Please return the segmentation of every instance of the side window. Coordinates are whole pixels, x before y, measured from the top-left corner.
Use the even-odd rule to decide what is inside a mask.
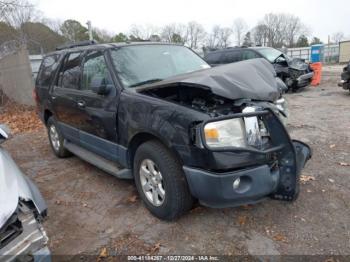
[[[51,55],[44,58],[42,62],[39,70],[36,85],[42,87],[50,87],[51,83],[52,82],[57,68],[59,64],[59,60],[60,56],[57,54],[53,55]]]
[[[241,55],[241,51],[228,51],[230,52],[226,52],[224,56],[224,63],[232,63],[237,62],[242,60]]]
[[[85,58],[83,68],[83,77],[81,87],[82,90],[91,90],[91,84],[93,79],[96,78],[103,78],[106,84],[110,84],[112,83],[110,75],[103,53],[98,51],[94,51],[89,53],[88,54]]]
[[[209,64],[220,64],[222,63],[221,58],[222,54],[219,52],[217,53],[210,53],[206,56],[205,61]]]
[[[242,55],[242,59],[245,60],[253,59],[256,58],[260,58],[260,56],[254,52],[250,50],[244,50]]]
[[[75,52],[77,53],[72,53],[68,55],[65,59],[64,65],[63,66],[60,72],[58,82],[58,86],[65,88],[74,89],[79,89],[80,84],[81,68],[81,52]]]

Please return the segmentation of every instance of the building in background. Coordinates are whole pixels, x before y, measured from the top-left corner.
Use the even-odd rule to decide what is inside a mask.
[[[346,41],[343,41],[339,43],[339,63],[348,63],[350,60],[350,40]]]

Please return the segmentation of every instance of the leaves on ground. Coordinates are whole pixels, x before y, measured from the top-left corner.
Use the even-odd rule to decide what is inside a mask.
[[[136,195],[131,195],[133,196],[128,197],[128,201],[129,203],[133,203],[137,202],[138,198],[138,195],[134,194]]]
[[[11,133],[14,134],[25,132],[29,132],[36,131],[43,128],[43,125],[40,120],[34,107],[25,106],[17,104],[13,102],[9,101],[5,106],[0,108],[0,124],[5,124],[11,129]]]
[[[304,182],[315,181],[316,180],[314,176],[301,175],[300,177],[300,181],[306,183]]]
[[[238,222],[241,226],[245,225],[247,221],[247,217],[245,216],[239,216],[238,218]]]
[[[275,235],[274,234],[273,239],[276,241],[283,242],[287,242],[287,240],[285,236],[283,234],[279,233]]]
[[[106,258],[108,256],[108,252],[106,247],[104,247],[100,250],[99,257],[100,258]]]
[[[151,254],[154,254],[158,252],[161,246],[161,244],[162,243],[158,242],[152,247],[151,252]]]

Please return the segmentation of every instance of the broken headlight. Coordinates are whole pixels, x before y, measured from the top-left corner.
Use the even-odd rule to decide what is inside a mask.
[[[243,119],[238,118],[236,119],[231,119],[214,122],[211,122],[205,125],[204,129],[205,141],[209,148],[213,148],[236,147],[247,147],[246,140],[247,142]]]

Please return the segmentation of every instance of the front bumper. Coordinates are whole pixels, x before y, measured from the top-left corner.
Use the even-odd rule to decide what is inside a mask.
[[[310,85],[311,82],[314,75],[314,73],[312,72],[299,76],[296,80],[296,83],[299,88],[304,87]]]
[[[267,165],[261,165],[261,166],[223,173],[215,173],[203,170],[187,167],[183,168],[192,194],[195,198],[199,199],[200,203],[205,206],[220,208],[237,206],[245,204],[250,204],[258,202],[269,196],[275,196],[275,198],[283,200],[294,200],[297,196],[299,192],[298,189],[296,195],[292,199],[286,198],[282,195],[275,195],[278,187],[281,182],[281,172],[278,168]],[[297,178],[308,159],[309,160],[311,156],[311,149],[306,145],[298,141],[293,141],[297,157],[297,166],[296,171]],[[239,178],[240,182],[239,187],[234,188],[234,181]]]
[[[338,86],[343,88],[345,90],[350,90],[350,85],[349,81],[341,80],[342,81],[338,82]]]
[[[14,261],[21,260],[19,261],[50,262],[51,260],[51,255],[50,251],[47,246],[48,238],[45,231],[40,223],[36,219],[32,211],[28,209],[24,212],[20,210],[18,217],[19,220],[22,224],[22,233],[12,240],[4,247],[0,251],[0,262],[10,261]]]
[[[250,151],[250,165],[243,164],[239,167],[228,171],[221,169],[217,171],[186,166],[183,167],[192,195],[198,199],[203,205],[213,207],[226,207],[252,203],[257,202],[269,196],[275,199],[289,201],[293,201],[298,197],[299,191],[299,175],[306,162],[311,158],[312,152],[309,146],[299,141],[292,141],[282,123],[274,113],[270,110],[265,110],[247,114],[237,114],[223,118],[232,118],[252,116],[256,115],[261,118],[270,135],[271,145],[268,149],[263,150],[243,148],[232,148],[214,149],[223,152],[236,152],[236,158],[240,155],[245,155]],[[234,183],[238,178],[240,182],[238,185]],[[210,150],[204,142],[204,147],[208,150]],[[235,156],[231,161],[236,162]],[[263,163],[260,160],[265,159]],[[209,121],[216,121],[216,119]]]

